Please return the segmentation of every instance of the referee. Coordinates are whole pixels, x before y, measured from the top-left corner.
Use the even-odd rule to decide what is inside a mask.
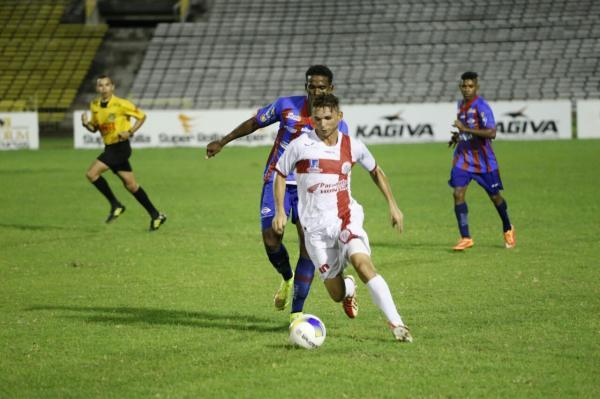
[[[100,130],[105,146],[104,151],[93,162],[85,174],[88,179],[109,201],[111,208],[106,223],[114,221],[127,209],[115,196],[102,174],[109,169],[119,177],[127,189],[146,210],[151,217],[150,231],[158,230],[166,221],[166,216],[157,210],[142,187],[136,182],[129,159],[132,150],[129,139],[143,124],[146,118],[145,113],[129,101],[114,95],[114,83],[110,77],[104,75],[97,78],[96,89],[100,96],[90,103],[91,122],[88,118],[87,112],[82,113],[82,125],[92,133]],[[135,118],[135,123],[132,128],[130,121],[131,117]]]

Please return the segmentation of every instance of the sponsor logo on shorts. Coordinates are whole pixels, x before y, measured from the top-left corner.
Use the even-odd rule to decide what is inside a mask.
[[[265,216],[270,214],[273,211],[268,207],[263,207],[261,210],[261,215]]]

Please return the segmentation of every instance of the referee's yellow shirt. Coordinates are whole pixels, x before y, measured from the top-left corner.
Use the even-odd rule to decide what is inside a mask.
[[[101,106],[100,97],[90,103],[90,110],[92,115],[91,122],[94,126],[98,128],[102,136],[105,145],[113,144],[120,141],[117,133],[127,131],[131,128],[130,117],[133,117],[138,120],[145,118],[145,113],[139,109],[131,102],[125,99],[113,95],[105,107]]]

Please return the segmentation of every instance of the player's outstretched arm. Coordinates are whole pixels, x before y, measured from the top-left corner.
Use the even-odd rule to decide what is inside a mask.
[[[403,231],[403,214],[397,205],[396,201],[393,195],[389,181],[387,177],[378,165],[374,170],[370,172],[371,177],[374,182],[383,194],[389,206],[390,218],[392,226],[400,233]]]
[[[278,234],[283,234],[287,220],[287,218],[284,207],[284,200],[286,184],[286,178],[278,173],[275,177],[274,184],[275,214],[275,216],[272,222],[272,227],[274,231]]]
[[[206,154],[205,159],[209,159],[219,153],[226,144],[232,141],[250,134],[259,129],[260,127],[255,117],[253,116],[247,120],[242,123],[234,129],[226,136],[219,140],[213,141],[208,144],[206,148]]]

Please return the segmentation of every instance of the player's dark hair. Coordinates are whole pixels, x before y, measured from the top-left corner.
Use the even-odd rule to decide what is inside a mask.
[[[478,75],[476,72],[470,71],[466,71],[468,72],[464,72],[461,76],[461,80],[472,80],[476,81],[478,79]]]
[[[325,95],[320,95],[315,98],[312,103],[312,109],[321,108],[328,108],[336,111],[340,111],[340,106],[339,99],[335,95],[331,94],[323,94]]]
[[[332,72],[327,66],[323,65],[311,65],[306,72],[305,76],[306,78],[306,82],[308,82],[309,76],[324,76],[328,78],[329,82],[329,84],[333,84],[333,74]]]
[[[115,83],[113,81],[112,78],[105,74],[101,75],[99,75],[96,80],[96,81],[102,79],[109,79],[112,85],[113,84]]]

